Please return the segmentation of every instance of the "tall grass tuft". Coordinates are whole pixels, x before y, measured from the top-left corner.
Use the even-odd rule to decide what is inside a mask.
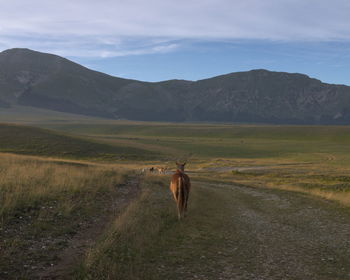
[[[59,253],[78,232],[83,231],[101,220],[99,226],[103,227],[103,218],[107,218],[114,214],[115,203],[123,192],[123,188],[129,175],[127,171],[118,170],[112,166],[90,165],[77,162],[61,161],[35,158],[35,157],[1,154],[0,156],[0,279],[7,279],[9,275],[17,279],[31,279],[38,278],[33,273],[57,262]]]

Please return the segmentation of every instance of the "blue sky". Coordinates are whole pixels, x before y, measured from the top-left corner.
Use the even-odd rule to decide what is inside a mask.
[[[350,1],[340,0],[248,0],[244,1],[226,0],[147,0],[103,0],[99,1],[87,0],[62,0],[56,3],[48,1],[38,0],[26,1],[22,0],[0,1],[0,50],[17,47],[23,47],[64,56],[89,68],[117,76],[148,81],[157,81],[169,79],[183,79],[196,80],[227,73],[262,68],[275,71],[300,72],[329,83],[350,84]]]

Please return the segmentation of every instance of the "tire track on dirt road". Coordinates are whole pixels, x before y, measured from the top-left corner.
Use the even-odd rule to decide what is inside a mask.
[[[109,205],[106,205],[106,212],[102,215],[96,215],[82,231],[75,235],[72,239],[68,241],[66,248],[59,253],[57,262],[50,267],[43,267],[43,270],[38,272],[33,278],[38,279],[70,279],[70,276],[76,266],[81,260],[87,250],[95,244],[96,240],[106,229],[110,224],[127,206],[139,193],[139,187],[140,177],[133,176],[127,181],[123,187],[119,187],[118,197],[113,198],[113,203]]]

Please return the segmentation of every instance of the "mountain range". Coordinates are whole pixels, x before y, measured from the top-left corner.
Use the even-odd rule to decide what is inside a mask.
[[[303,74],[267,71],[263,69],[232,73],[198,81],[172,80],[157,82],[146,82],[115,77],[86,68],[60,56],[24,49],[9,49],[0,53],[0,108],[10,107],[14,105],[30,106],[64,112],[110,118],[150,121],[197,121],[296,124],[350,124],[350,86],[327,84]]]

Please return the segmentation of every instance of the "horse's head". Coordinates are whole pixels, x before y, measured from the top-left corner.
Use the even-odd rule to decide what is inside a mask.
[[[177,170],[178,170],[183,173],[184,173],[184,170],[186,163],[187,162],[181,163],[176,162]]]

